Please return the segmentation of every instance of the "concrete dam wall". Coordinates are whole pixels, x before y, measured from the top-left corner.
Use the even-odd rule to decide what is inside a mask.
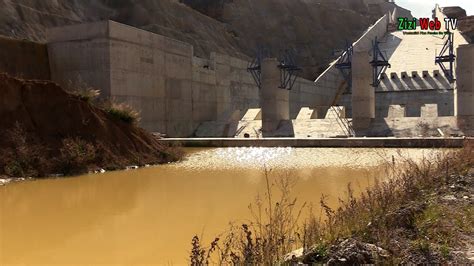
[[[248,68],[250,59],[244,60],[212,51],[209,58],[196,57],[191,44],[176,40],[112,21],[103,21],[49,29],[48,34],[48,44],[24,44],[17,40],[17,47],[8,49],[8,42],[0,42],[0,47],[7,47],[5,56],[18,57],[21,63],[14,65],[4,62],[0,67],[13,74],[33,78],[50,79],[66,87],[84,85],[101,90],[101,97],[129,104],[141,113],[140,126],[150,131],[162,133],[169,137],[244,137],[249,138],[272,137],[321,138],[345,136],[389,136],[400,137],[472,135],[473,124],[472,97],[472,55],[473,45],[468,45],[458,31],[453,32],[454,38],[453,49],[460,53],[454,71],[458,79],[450,83],[434,60],[446,40],[429,35],[411,35],[394,30],[396,10],[378,19],[352,46],[349,77],[345,77],[336,64],[348,51],[332,62],[326,70],[314,81],[297,78],[291,90],[281,89],[284,62],[274,58],[263,58],[259,69],[261,85],[259,89]],[[391,67],[375,78],[372,64],[375,39],[379,41],[379,48]],[[35,64],[48,71],[38,72]],[[380,80],[380,85],[373,86],[374,79]],[[49,58],[45,60],[46,46]],[[438,17],[443,16],[437,7]]]
[[[176,137],[185,137],[192,136],[201,123],[208,121],[217,121],[226,122],[239,121],[250,108],[259,108],[259,90],[247,69],[248,62],[222,54],[214,53],[207,59],[195,57],[193,53],[193,47],[189,44],[111,21],[105,21],[50,29],[48,38],[49,42],[48,47],[51,64],[51,75],[53,80],[61,84],[79,80],[100,89],[103,97],[109,97],[121,102],[126,102],[142,112],[141,126],[148,130]],[[303,106],[330,105],[335,93],[335,87],[316,87],[314,82],[298,78],[294,87],[290,94],[290,113],[294,119]]]

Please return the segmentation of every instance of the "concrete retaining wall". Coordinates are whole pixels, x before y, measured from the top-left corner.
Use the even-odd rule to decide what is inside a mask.
[[[30,79],[50,79],[50,75],[48,57],[47,46],[43,44],[31,42],[24,40],[18,40],[2,37],[0,37],[0,61],[0,72],[5,72],[15,76]]]

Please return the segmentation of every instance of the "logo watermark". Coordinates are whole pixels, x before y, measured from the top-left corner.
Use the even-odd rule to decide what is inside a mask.
[[[451,31],[457,29],[458,20],[454,18],[444,18],[444,29],[442,29],[442,25],[441,21],[437,18],[432,19],[428,18],[422,18],[416,19],[418,18],[409,19],[405,17],[398,17],[398,23],[397,30],[402,31],[406,34],[423,35],[442,35],[446,34]],[[444,32],[440,32],[443,30]]]

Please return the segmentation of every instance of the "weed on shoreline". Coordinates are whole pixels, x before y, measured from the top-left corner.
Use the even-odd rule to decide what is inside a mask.
[[[428,157],[416,162],[408,158],[402,158],[395,161],[387,162],[386,182],[375,181],[374,185],[358,196],[354,195],[354,190],[348,185],[346,198],[339,200],[339,207],[335,209],[328,206],[327,197],[323,195],[319,203],[321,213],[315,214],[311,205],[303,203],[297,206],[295,197],[290,197],[294,179],[289,176],[280,177],[274,189],[269,184],[269,171],[265,171],[267,186],[264,198],[258,198],[250,209],[253,218],[252,222],[238,226],[232,225],[228,232],[217,238],[206,248],[196,235],[193,239],[193,246],[189,261],[194,265],[211,264],[250,264],[269,265],[285,262],[312,264],[323,263],[333,264],[342,263],[358,264],[367,263],[467,263],[466,257],[461,252],[467,237],[472,236],[474,223],[472,202],[470,198],[473,187],[473,175],[466,172],[474,166],[474,151],[472,143],[467,143],[462,150],[447,152],[434,158]],[[453,183],[460,184],[464,196],[451,196]],[[300,221],[302,211],[311,213],[307,219]],[[204,260],[195,259],[199,253]]]
[[[42,178],[53,176],[68,176],[84,174],[102,169],[111,170],[124,169],[130,165],[143,166],[149,164],[157,164],[167,162],[173,162],[181,160],[185,154],[179,146],[172,146],[161,143],[156,144],[156,151],[150,152],[150,155],[146,156],[139,154],[130,153],[128,157],[125,156],[121,157],[109,150],[105,145],[85,140],[79,137],[66,137],[62,138],[57,147],[47,145],[27,132],[20,123],[16,123],[14,127],[6,131],[5,138],[8,142],[10,146],[4,149],[0,157],[0,177],[13,178],[17,179]]]

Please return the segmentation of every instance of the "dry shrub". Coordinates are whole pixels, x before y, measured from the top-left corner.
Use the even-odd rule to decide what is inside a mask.
[[[87,172],[88,168],[96,159],[96,149],[94,145],[78,138],[67,138],[62,140],[62,145],[59,151],[59,155],[54,155],[50,149],[45,145],[39,143],[31,139],[23,127],[17,122],[14,127],[6,132],[6,137],[13,147],[6,151],[4,157],[0,159],[4,165],[3,169],[5,174],[12,177],[44,177],[54,173],[55,174],[59,173],[67,175],[83,173]]]
[[[82,100],[87,102],[90,103],[94,102],[100,95],[100,90],[88,85],[83,79],[79,76],[74,83],[70,79],[66,85],[67,90],[74,95],[78,97]]]
[[[396,162],[397,166],[392,167],[391,177],[385,182],[377,182],[356,198],[353,193],[352,189],[349,184],[347,199],[340,199],[340,207],[335,210],[328,207],[323,198],[320,205],[325,212],[323,223],[321,223],[321,217],[312,216],[304,228],[304,232],[312,232],[316,231],[319,236],[319,240],[310,234],[306,238],[304,247],[316,247],[324,243],[336,244],[345,239],[356,238],[369,243],[374,243],[388,250],[393,254],[399,254],[406,244],[402,237],[411,237],[420,242],[424,235],[420,230],[420,223],[426,215],[435,215],[433,210],[426,205],[426,197],[436,192],[440,187],[447,186],[450,177],[456,174],[463,174],[474,165],[474,151],[472,143],[466,143],[466,147],[461,150],[447,153],[436,158],[425,158],[418,162],[408,159]],[[451,237],[450,244],[455,243],[454,235],[449,234],[445,225],[435,228],[437,223],[431,223],[434,227],[429,228],[445,239]],[[465,214],[465,210],[455,210],[459,212]],[[454,212],[450,217],[455,217]],[[398,237],[402,241],[397,241]],[[399,245],[394,245],[395,241]]]
[[[296,181],[288,175],[279,176],[273,184],[270,180],[269,171],[265,170],[266,190],[264,199],[257,197],[255,204],[249,206],[253,219],[251,223],[246,223],[239,226],[232,225],[228,232],[222,239],[216,238],[211,244],[209,248],[204,248],[196,235],[192,242],[193,248],[190,257],[192,264],[196,262],[203,262],[203,264],[193,264],[198,265],[209,264],[210,258],[214,256],[220,265],[234,264],[241,265],[261,265],[265,264],[270,265],[282,258],[285,254],[298,246],[300,236],[297,226],[303,209],[305,208],[305,203],[298,207],[296,203],[296,198],[291,197],[291,191]],[[201,258],[207,258],[204,262]]]
[[[126,166],[134,164],[141,165],[177,161],[181,159],[184,155],[184,151],[178,146],[168,146],[158,143],[155,150],[144,152],[130,152],[125,156],[114,152],[111,147],[102,143],[92,143],[77,137],[70,137],[63,139],[57,144],[49,146],[40,142],[34,138],[35,134],[28,134],[18,122],[12,129],[6,131],[4,140],[6,147],[0,154],[0,174],[4,174],[11,177],[45,177],[53,175],[71,175],[82,174],[99,167],[109,170],[113,170],[122,169]]]
[[[105,107],[105,111],[114,118],[129,124],[137,125],[140,121],[140,113],[134,109],[134,108],[129,105],[125,103],[121,103],[111,102]]]
[[[159,146],[159,150],[161,157],[162,161],[169,162],[176,162],[182,160],[185,155],[185,153],[183,149],[181,144],[170,144],[161,142],[157,145]]]
[[[424,236],[419,230],[426,226],[426,222],[431,216],[439,214],[440,210],[432,211],[424,205],[426,195],[431,195],[441,186],[448,184],[450,176],[464,173],[474,166],[474,150],[472,142],[467,142],[462,150],[447,153],[434,158],[426,158],[418,162],[405,158],[391,162],[390,178],[385,182],[377,182],[356,198],[350,183],[347,188],[347,195],[345,199],[340,199],[340,207],[336,209],[329,208],[324,194],[320,201],[321,213],[316,215],[309,205],[309,218],[299,227],[298,223],[302,209],[296,208],[296,199],[290,196],[293,184],[290,177],[281,178],[278,183],[281,196],[275,201],[266,171],[267,190],[264,200],[258,199],[255,205],[250,208],[253,218],[252,222],[239,227],[231,226],[230,230],[214,243],[217,248],[203,249],[196,236],[192,244],[206,257],[216,250],[219,265],[234,264],[250,264],[271,265],[282,261],[285,255],[298,247],[303,247],[304,254],[311,254],[311,257],[303,256],[303,262],[312,264],[327,261],[331,248],[346,239],[355,238],[368,243],[373,243],[387,250],[396,256],[400,256],[403,249],[410,249],[410,243],[405,243],[408,236],[415,239],[414,243],[422,250],[430,249],[423,240]],[[472,208],[467,211],[457,210],[459,218],[453,219],[466,228],[474,225]],[[439,226],[435,228],[429,228],[434,236],[455,237]],[[200,252],[192,252],[190,261],[200,261],[194,257]],[[467,222],[458,221],[467,214],[471,220]],[[451,244],[458,239],[451,239],[440,244]],[[446,253],[446,247],[441,245],[441,253]],[[200,260],[204,265],[209,262]],[[400,234],[405,234],[404,238],[400,238]],[[436,227],[437,223],[429,223]],[[393,259],[393,263],[400,262]],[[453,212],[452,217],[457,217]]]
[[[88,168],[92,164],[96,161],[97,151],[93,144],[76,137],[77,138],[69,138],[63,139],[62,143],[62,147],[60,149],[60,155],[57,159],[58,166],[61,173],[68,175],[82,173],[87,172]]]
[[[17,122],[13,128],[6,131],[5,138],[12,144],[12,148],[6,150],[1,161],[4,162],[4,171],[8,176],[17,177],[36,177],[43,174],[47,171],[47,163],[43,155],[46,149],[41,145],[33,144],[24,128]]]

